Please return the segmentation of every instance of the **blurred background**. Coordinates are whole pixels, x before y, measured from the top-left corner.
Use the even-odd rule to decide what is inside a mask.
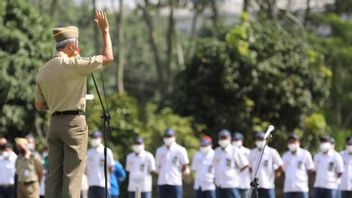
[[[124,164],[126,155],[131,151],[130,145],[134,136],[140,134],[146,138],[146,149],[153,153],[162,143],[162,131],[169,126],[177,131],[177,141],[186,147],[190,158],[198,147],[198,138],[204,134],[212,136],[217,143],[217,132],[223,128],[244,133],[246,147],[254,147],[254,132],[265,130],[270,123],[276,126],[276,132],[270,144],[282,153],[286,150],[288,132],[295,132],[303,136],[302,146],[314,153],[317,149],[319,134],[331,134],[336,140],[336,150],[342,150],[346,136],[352,134],[352,80],[350,76],[352,68],[352,0],[73,0],[1,0],[0,8],[0,133],[10,140],[31,133],[36,137],[39,148],[44,148],[49,116],[44,112],[37,112],[34,107],[35,76],[37,69],[51,57],[55,50],[55,45],[51,30],[56,26],[75,25],[80,29],[81,56],[91,56],[101,52],[101,35],[94,21],[94,9],[107,10],[114,51],[115,61],[101,74],[96,74],[97,81],[111,114],[111,131],[108,144],[113,150],[115,157]],[[92,80],[89,77],[88,92],[95,95],[95,99],[87,101],[87,111],[90,130],[97,129],[102,130],[101,109]],[[191,191],[192,177],[187,177],[185,188]]]

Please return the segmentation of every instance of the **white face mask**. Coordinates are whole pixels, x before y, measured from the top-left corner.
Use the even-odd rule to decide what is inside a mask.
[[[8,159],[10,155],[10,152],[6,151],[3,151],[2,156],[6,159]]]
[[[169,146],[175,142],[175,138],[173,137],[169,137],[167,138],[163,138],[164,144],[167,146]]]
[[[320,146],[320,151],[324,152],[328,152],[330,150],[331,146],[332,145],[328,142],[324,142],[326,143],[321,143]]]
[[[348,152],[348,153],[352,154],[352,145],[348,145],[347,144],[346,149]]]
[[[205,153],[206,153],[211,150],[211,146],[201,146],[200,148],[200,152]]]
[[[91,139],[90,143],[92,147],[98,147],[101,143],[101,139],[99,138],[95,139]]]
[[[226,148],[229,144],[230,146],[230,140],[228,139],[222,139],[224,140],[219,140],[218,142],[221,148]]]
[[[32,143],[28,143],[28,148],[29,150],[33,150],[34,149],[34,145]]]
[[[242,144],[243,144],[241,140],[237,140],[239,141],[233,141],[232,144],[234,147],[238,147],[238,148],[242,146]]]
[[[134,152],[138,154],[143,150],[144,150],[144,145],[142,144],[140,145],[133,145],[132,148]]]
[[[291,143],[289,144],[288,145],[288,149],[293,152],[297,151],[298,147],[299,149],[299,144],[297,143]]]
[[[259,140],[261,141],[256,141],[255,143],[257,148],[260,149],[262,149],[264,145],[265,141]]]

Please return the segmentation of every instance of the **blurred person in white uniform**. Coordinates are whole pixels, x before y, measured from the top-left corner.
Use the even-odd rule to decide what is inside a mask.
[[[186,149],[182,146],[176,143],[176,133],[173,129],[169,128],[164,131],[163,141],[164,145],[158,148],[156,152],[156,166],[158,174],[158,198],[183,198],[182,179],[182,175],[189,175],[190,170],[189,167],[189,160]]]
[[[212,141],[211,137],[207,136],[203,136],[200,141],[200,149],[193,155],[192,162],[191,170],[195,172],[194,191],[194,198],[216,198],[215,189],[215,185],[214,181],[215,175],[213,164],[214,156],[214,151],[212,148]]]
[[[251,178],[251,174],[249,170],[249,168],[247,168],[245,169],[239,173],[240,183],[238,190],[241,196],[241,198],[248,198],[249,191],[250,187]],[[243,134],[240,132],[234,132],[232,138],[232,145],[235,147],[239,148],[239,149],[247,159],[248,161],[249,159],[250,149],[247,148],[243,146],[244,138]]]
[[[140,193],[140,198],[152,198],[152,174],[155,174],[156,170],[155,161],[154,156],[150,152],[145,150],[144,145],[144,141],[142,137],[138,136],[134,138],[132,148],[133,152],[128,154],[126,162],[126,170],[129,174],[128,193],[129,198],[136,198],[136,193]]]
[[[343,161],[341,155],[333,149],[331,141],[331,136],[325,135],[320,137],[320,151],[314,157],[315,170],[316,174],[314,185],[314,198],[337,198],[338,194],[337,195],[340,178],[344,171]]]
[[[345,150],[341,151],[341,155],[344,163],[344,171],[341,177],[341,182],[340,186],[341,194],[341,198],[351,198],[352,196],[352,136],[350,136],[346,138],[346,145]]]
[[[283,168],[285,174],[284,189],[284,198],[308,198],[308,193],[309,189],[308,184],[308,173],[314,172],[314,163],[310,152],[300,147],[300,137],[292,132],[288,138],[288,151],[284,153],[282,158],[284,163]]]
[[[275,177],[280,175],[282,171],[283,162],[277,150],[267,145],[265,148],[263,156],[260,164],[258,170],[257,177],[259,180],[258,193],[260,198],[276,198],[275,191]],[[256,148],[251,149],[249,160],[250,166],[251,168],[252,180],[254,177],[257,161],[259,160],[259,155],[264,145],[267,140],[264,139],[265,135],[264,132],[257,132],[255,136],[256,142]],[[252,196],[254,193],[252,190]]]
[[[104,146],[102,143],[102,133],[99,131],[92,131],[90,143],[92,147],[87,151],[87,155],[86,174],[87,175],[89,188],[88,193],[88,198],[105,198],[105,186],[104,163]],[[107,165],[108,173],[107,177],[108,183],[108,189],[111,182],[109,182],[110,174],[113,170],[114,164],[113,154],[111,149],[107,148]]]
[[[12,145],[6,141],[3,141],[1,145],[0,146],[0,198],[14,198],[15,194],[15,181],[16,165],[15,167],[17,156],[13,151],[12,149]]]
[[[247,158],[243,155],[239,148],[232,146],[231,141],[231,134],[229,130],[223,129],[218,133],[219,141],[219,146],[215,150],[214,164],[215,170],[215,174],[216,194],[217,198],[240,198],[240,193],[238,189],[240,185],[240,180],[239,176],[240,172],[245,170],[248,166],[249,163]]]

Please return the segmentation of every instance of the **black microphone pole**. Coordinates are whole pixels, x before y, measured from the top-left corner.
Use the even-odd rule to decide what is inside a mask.
[[[94,83],[95,89],[96,89],[99,100],[100,103],[103,111],[101,118],[103,119],[103,128],[104,146],[104,168],[105,186],[104,197],[107,198],[108,198],[108,183],[107,160],[107,141],[108,137],[107,136],[108,132],[110,132],[110,121],[111,117],[108,111],[108,109],[106,109],[103,103],[99,90],[94,76],[92,72],[91,75]],[[106,105],[107,107],[107,104]]]

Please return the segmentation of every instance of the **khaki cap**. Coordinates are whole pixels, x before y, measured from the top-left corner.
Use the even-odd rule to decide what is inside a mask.
[[[58,43],[65,40],[72,38],[77,38],[78,40],[79,33],[78,28],[75,26],[67,26],[65,27],[58,27],[53,29],[53,34],[56,41]]]
[[[17,145],[27,145],[28,143],[28,141],[24,138],[15,138],[15,141]]]

